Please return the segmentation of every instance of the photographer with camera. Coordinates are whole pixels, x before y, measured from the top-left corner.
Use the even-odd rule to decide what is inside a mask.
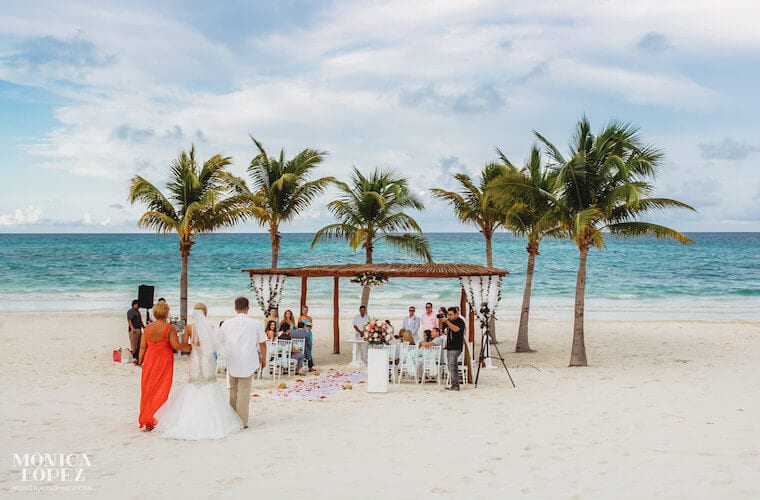
[[[444,321],[447,317],[447,312],[446,308],[442,306],[438,310],[436,315],[437,323],[438,328],[440,328],[443,335],[447,335],[448,331]]]
[[[458,359],[463,349],[464,340],[465,324],[464,320],[460,316],[458,307],[449,307],[447,313],[447,317],[440,320],[447,330],[447,340],[446,344],[447,360],[448,367],[451,378],[451,386],[447,387],[446,390],[459,391],[460,387],[458,364]]]

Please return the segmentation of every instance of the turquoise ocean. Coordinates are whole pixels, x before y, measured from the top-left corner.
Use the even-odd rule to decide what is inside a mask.
[[[731,319],[760,320],[760,233],[691,233],[696,245],[685,246],[669,240],[607,238],[606,248],[589,253],[585,312],[589,319]],[[179,259],[176,236],[158,236],[154,234],[0,234],[0,312],[45,312],[56,311],[111,313],[126,312],[141,283],[156,286],[156,297],[165,297],[178,314]],[[212,315],[229,315],[234,297],[241,294],[250,296],[248,276],[240,269],[270,267],[270,246],[268,233],[228,233],[198,236],[189,261],[189,302],[206,302]],[[572,319],[578,251],[570,241],[542,241],[533,282],[532,317]],[[437,305],[457,305],[460,296],[458,280],[396,279],[372,291],[370,314],[400,318],[411,303],[420,310],[427,300]],[[503,281],[503,296],[496,315],[503,319],[519,317],[527,259],[524,240],[502,232],[494,238],[494,265],[510,272]],[[336,241],[310,248],[311,234],[285,233],[283,238],[279,267],[363,262],[363,252],[354,252],[343,242]],[[485,264],[484,241],[479,233],[426,233],[435,261]],[[310,279],[308,300],[312,315],[330,315],[332,310],[332,279]],[[344,278],[341,282],[341,316],[354,315],[361,289]],[[382,244],[376,249],[375,262],[417,262],[412,258]],[[299,301],[300,279],[287,280],[282,307],[296,309]]]

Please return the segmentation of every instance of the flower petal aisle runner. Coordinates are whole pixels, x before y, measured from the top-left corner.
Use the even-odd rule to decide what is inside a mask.
[[[286,385],[286,387],[271,390],[263,396],[270,399],[312,400],[324,399],[328,396],[343,390],[351,390],[355,384],[366,383],[367,376],[365,372],[341,372],[330,370],[317,376],[309,377],[305,379],[298,379]]]

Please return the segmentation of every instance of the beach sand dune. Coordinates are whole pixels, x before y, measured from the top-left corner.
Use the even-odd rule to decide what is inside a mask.
[[[482,498],[508,494],[543,498],[760,497],[760,369],[760,322],[673,322],[661,321],[612,322],[588,321],[586,331],[590,367],[568,368],[571,322],[535,319],[531,325],[531,344],[536,354],[512,354],[516,321],[500,321],[500,346],[518,388],[512,388],[503,369],[482,370],[479,389],[467,386],[459,393],[450,393],[435,384],[393,386],[387,395],[367,394],[363,383],[313,402],[264,398],[273,385],[269,380],[254,381],[250,429],[220,441],[189,442],[165,440],[137,429],[140,368],[111,361],[111,350],[128,344],[124,318],[120,315],[72,314],[1,314],[0,448],[4,465],[0,472],[0,491],[26,497],[12,488],[22,485],[20,468],[12,464],[13,453],[86,453],[91,461],[84,484],[96,494],[112,497],[148,497],[187,493],[194,497],[308,494],[312,498],[384,497],[389,498],[451,497]],[[316,362],[321,371],[345,370],[350,358],[350,345],[344,343],[342,355],[332,355],[332,333],[317,328]],[[175,385],[186,381],[188,367],[185,359],[175,363]],[[342,328],[347,339],[351,322],[344,320]],[[317,318],[317,327],[330,321]]]

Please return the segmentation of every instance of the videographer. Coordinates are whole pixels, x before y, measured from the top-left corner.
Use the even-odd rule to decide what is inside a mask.
[[[449,307],[447,313],[447,317],[440,321],[448,330],[446,346],[447,352],[447,362],[449,371],[451,378],[451,384],[446,390],[460,391],[460,386],[458,364],[458,359],[463,349],[465,326],[464,320],[460,316],[458,307]]]

